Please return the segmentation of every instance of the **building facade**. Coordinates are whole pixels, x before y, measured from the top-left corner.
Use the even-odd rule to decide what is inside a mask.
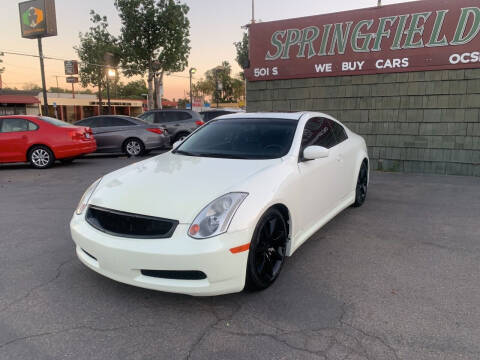
[[[252,27],[250,49],[251,65],[247,72],[247,111],[320,111],[333,115],[354,131],[364,136],[368,144],[372,169],[378,170],[480,176],[480,9],[476,0],[440,1],[427,0],[329,15],[259,24]]]
[[[90,94],[75,94],[73,98],[72,93],[47,93],[49,109],[49,116],[58,118],[64,121],[72,123],[87,117],[99,115],[100,111],[99,101],[96,95]],[[120,115],[137,116],[143,112],[142,105],[142,100],[122,99],[111,99],[112,114]],[[103,108],[103,114],[108,114],[108,105],[106,99],[102,100]],[[42,94],[38,94],[38,99],[43,107],[43,98]]]
[[[37,115],[41,112],[39,106],[40,102],[37,97],[33,94],[28,92],[20,91],[0,91],[0,116],[7,115]]]

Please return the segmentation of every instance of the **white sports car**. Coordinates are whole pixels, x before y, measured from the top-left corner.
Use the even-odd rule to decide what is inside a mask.
[[[327,222],[348,206],[361,206],[366,198],[369,175],[369,161],[365,141],[331,117],[321,113],[302,112],[298,113],[245,113],[222,116],[201,127],[171,151],[108,174],[91,185],[82,198],[71,221],[71,232],[79,259],[92,270],[117,281],[150,289],[194,295],[215,295],[241,291],[246,287],[250,289],[265,289],[276,280],[287,256],[291,256],[298,247]]]

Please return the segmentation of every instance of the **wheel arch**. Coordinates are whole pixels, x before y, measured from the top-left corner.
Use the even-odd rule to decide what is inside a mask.
[[[291,213],[289,209],[285,204],[281,203],[275,203],[267,208],[263,213],[264,214],[269,210],[273,208],[277,209],[282,215],[287,225],[288,238],[287,247],[287,256],[290,256],[291,241],[293,234],[293,225]]]
[[[122,152],[125,152],[126,150],[126,145],[129,140],[136,140],[140,142],[145,148],[145,144],[143,140],[136,136],[128,136],[122,143],[121,148]]]
[[[53,154],[56,160],[57,156],[54,149],[50,146],[46,144],[42,143],[35,143],[31,145],[30,145],[27,150],[25,154],[26,159],[28,160],[30,152],[31,152],[34,147],[38,146],[42,146],[48,148]]]

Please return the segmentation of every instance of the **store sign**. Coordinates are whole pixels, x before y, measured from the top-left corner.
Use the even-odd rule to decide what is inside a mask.
[[[470,68],[480,68],[480,0],[424,0],[324,15],[253,24],[250,27],[250,68],[245,71],[248,81],[384,73]]]
[[[22,37],[31,39],[34,38],[56,36],[57,30],[55,4],[54,0],[32,0],[19,3],[20,20],[21,26]]]
[[[203,107],[204,102],[204,98],[199,96],[194,96],[193,99],[193,110],[196,111],[201,111]]]
[[[78,77],[68,76],[70,77],[66,77],[66,82],[69,83],[77,83],[79,82]]]
[[[78,61],[74,60],[70,60],[72,61],[64,61],[65,76],[66,75],[77,75],[78,73]]]

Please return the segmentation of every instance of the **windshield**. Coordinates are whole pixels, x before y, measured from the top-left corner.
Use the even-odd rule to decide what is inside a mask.
[[[46,122],[56,126],[63,127],[70,127],[74,125],[68,123],[54,118],[43,116],[39,118]]]
[[[208,123],[202,127],[172,152],[183,155],[209,157],[227,158],[240,159],[271,159],[283,157],[289,152],[298,122],[294,120],[278,119],[223,119]]]

